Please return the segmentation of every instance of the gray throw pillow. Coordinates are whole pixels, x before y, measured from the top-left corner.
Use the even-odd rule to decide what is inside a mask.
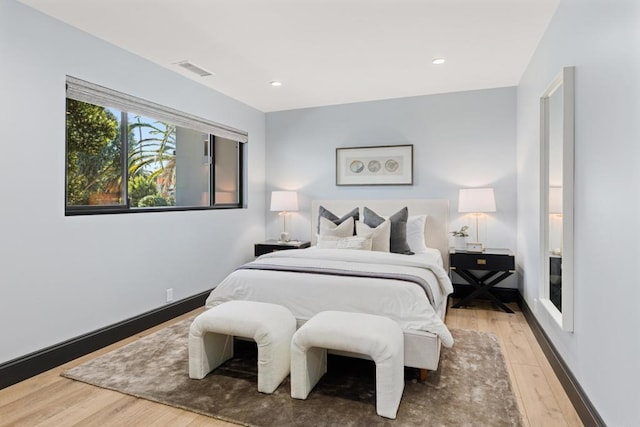
[[[354,227],[352,235],[356,235],[355,222],[359,220],[359,211],[357,207],[341,217],[338,217],[330,211],[320,205],[319,210],[317,229],[317,233],[320,234],[320,218],[323,217],[333,222],[334,224],[339,225],[350,217],[354,217]]]
[[[406,206],[388,218],[391,223],[390,252],[409,255],[414,255],[407,241],[407,234],[406,229],[408,218],[408,208]],[[364,206],[363,213],[363,222],[370,227],[376,227],[384,222],[386,219],[378,215],[374,211]]]

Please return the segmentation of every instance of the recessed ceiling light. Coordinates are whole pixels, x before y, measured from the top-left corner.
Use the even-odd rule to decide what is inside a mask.
[[[439,58],[435,58],[432,60],[432,64],[437,65],[443,64],[445,61],[445,59],[443,58],[437,57]]]
[[[270,82],[270,85],[276,87],[282,86],[282,82],[275,80]]]

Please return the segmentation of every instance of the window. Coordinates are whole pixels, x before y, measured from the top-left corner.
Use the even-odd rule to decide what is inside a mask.
[[[66,215],[82,214],[243,207],[243,159],[247,134],[231,128],[117,92],[71,77],[67,77],[66,122]]]

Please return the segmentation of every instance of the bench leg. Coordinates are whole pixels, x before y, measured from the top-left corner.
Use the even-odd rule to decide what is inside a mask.
[[[296,344],[292,344],[291,349],[291,372],[290,376],[291,388],[291,397],[297,399],[306,399],[311,391],[315,386],[323,375],[327,372],[327,350],[323,348],[313,347],[305,349],[301,349]]]
[[[404,357],[401,341],[398,347],[398,351],[390,357],[384,360],[375,360],[376,366],[376,411],[378,415],[395,420],[403,392],[405,383],[404,378]]]
[[[419,376],[419,378],[421,382],[425,382],[427,378],[428,369],[420,369]]]
[[[265,338],[256,335],[256,340],[258,351],[258,391],[262,393],[270,394],[274,392],[285,378],[289,375],[290,369],[290,353],[291,339],[295,331],[295,324],[293,323],[289,331],[282,331],[282,334],[271,333]]]
[[[188,340],[189,364],[189,377],[193,379],[202,379],[210,372],[232,357],[233,357],[233,336],[214,333],[205,333],[202,335],[195,335],[190,332]]]

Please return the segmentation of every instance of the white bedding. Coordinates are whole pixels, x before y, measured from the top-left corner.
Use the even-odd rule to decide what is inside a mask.
[[[275,303],[287,307],[297,319],[308,320],[320,311],[333,310],[381,315],[395,320],[403,329],[427,331],[438,335],[444,346],[449,347],[454,343],[451,334],[435,311],[442,304],[446,304],[446,298],[453,290],[450,280],[443,268],[439,251],[435,250],[409,256],[391,253],[344,249],[320,249],[315,248],[281,251],[264,255],[252,262],[274,265],[293,266],[308,266],[333,269],[343,269],[359,271],[408,274],[420,277],[428,283],[434,297],[434,306],[430,304],[423,288],[417,284],[395,279],[377,279],[366,277],[352,277],[266,270],[236,270],[224,279],[211,293],[206,302],[206,306],[210,307],[232,300],[248,300]]]

